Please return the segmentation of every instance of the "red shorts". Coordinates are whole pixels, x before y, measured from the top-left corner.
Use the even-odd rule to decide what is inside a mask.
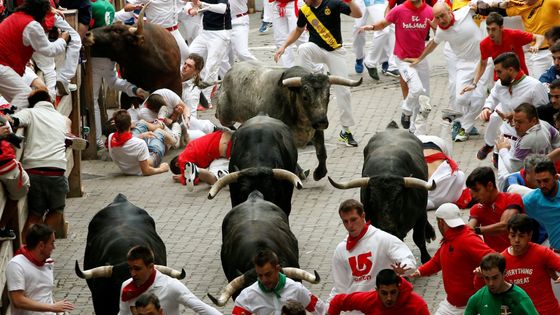
[[[183,151],[178,157],[177,163],[180,169],[183,182],[185,167],[185,163],[190,162],[201,168],[208,168],[213,160],[221,158],[219,149],[220,145],[220,141],[223,131],[216,131],[189,142]],[[229,158],[231,147],[231,140],[226,153],[226,158]]]

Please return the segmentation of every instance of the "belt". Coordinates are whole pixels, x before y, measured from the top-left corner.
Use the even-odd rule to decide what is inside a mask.
[[[246,13],[243,13],[235,15],[236,18],[242,17],[243,16],[248,15],[248,12],[244,12]]]
[[[544,50],[548,50],[550,48],[548,47],[543,47],[539,48],[540,51]]]
[[[178,24],[171,27],[166,28],[166,30],[170,32],[178,29],[178,25]]]
[[[63,176],[65,172],[64,170],[55,168],[52,168],[52,170],[45,170],[37,169],[31,168],[33,169],[26,169],[27,174],[31,174],[43,176]]]
[[[518,139],[517,137],[510,135],[506,134],[502,135],[506,138],[510,139],[514,141],[517,141]]]

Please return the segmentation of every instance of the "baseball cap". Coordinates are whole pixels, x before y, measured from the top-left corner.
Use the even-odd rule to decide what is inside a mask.
[[[451,203],[443,203],[437,210],[435,214],[436,218],[439,218],[444,220],[448,226],[452,228],[460,226],[465,224],[461,217],[459,208],[455,204]]]

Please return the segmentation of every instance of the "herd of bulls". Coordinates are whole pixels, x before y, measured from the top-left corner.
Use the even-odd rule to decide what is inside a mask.
[[[289,220],[293,188],[301,189],[305,174],[297,163],[297,148],[307,145],[310,141],[314,144],[319,164],[313,175],[315,181],[323,178],[327,172],[323,131],[328,127],[327,113],[331,83],[357,87],[362,82],[310,72],[297,66],[289,69],[270,68],[250,63],[237,63],[225,76],[216,100],[216,116],[224,126],[232,126],[236,121],[243,124],[234,134],[229,169],[230,173],[214,184],[207,198],[212,198],[223,188],[229,185],[232,209],[223,219],[221,258],[223,270],[229,282],[219,298],[209,296],[217,305],[224,305],[231,296],[236,297],[242,289],[257,281],[251,258],[261,249],[270,249],[277,253],[284,271],[290,277],[317,283],[320,276],[299,269],[298,241],[290,229]],[[427,191],[436,187],[427,183],[428,172],[420,140],[405,130],[395,130],[394,122],[388,130],[379,132],[371,138],[364,150],[363,177],[346,183],[338,183],[329,178],[332,185],[340,189],[361,188],[361,201],[364,205],[367,219],[374,225],[402,239],[413,228],[413,240],[420,249],[422,263],[430,259],[424,242],[435,237],[434,229],[428,222],[426,213]],[[112,203],[95,215],[89,225],[83,273],[76,262],[76,273],[88,281],[96,314],[118,314],[120,284],[129,277],[126,259],[127,252],[133,245],[143,245],[152,249],[160,270],[179,278],[185,274],[166,267],[166,246],[156,232],[154,220],[143,210],[129,203],[124,196],[118,195]],[[88,42],[96,54],[108,57],[124,65],[124,75],[129,81],[149,90],[164,87],[180,92],[176,82],[157,81],[177,76],[173,73],[161,74],[162,68],[142,61],[142,67],[133,66],[137,58],[148,58],[164,48],[165,54],[156,54],[174,60],[178,58],[178,47],[171,45],[169,32],[160,32],[157,25],[144,25],[140,23],[136,28],[123,25],[110,26],[98,29],[88,35]],[[154,42],[169,43],[170,47],[153,46],[141,54],[131,54],[131,47],[145,47]],[[128,53],[126,60],[122,62],[118,50]],[[129,48],[111,46],[118,42]],[[127,40],[120,41],[114,36],[121,36]],[[148,72],[149,82],[142,81]],[[142,73],[132,73],[140,68]]]

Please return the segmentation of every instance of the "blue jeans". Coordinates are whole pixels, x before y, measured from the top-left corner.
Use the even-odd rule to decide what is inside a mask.
[[[156,130],[152,133],[156,136],[153,138],[145,138],[143,139],[146,143],[154,164],[153,167],[158,167],[161,162],[166,150],[166,146],[164,142],[164,136],[161,129]],[[148,127],[146,123],[142,121],[136,123],[136,127],[132,129],[133,136],[137,137],[141,134],[148,131]]]

